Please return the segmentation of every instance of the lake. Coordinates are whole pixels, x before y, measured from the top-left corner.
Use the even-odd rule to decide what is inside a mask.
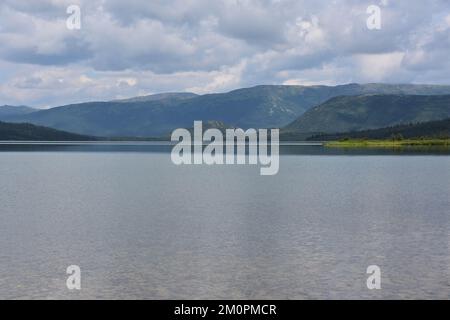
[[[170,146],[156,143],[134,143],[92,144],[0,144],[0,299],[335,299],[425,299],[450,297],[450,156],[449,150],[431,149],[424,151],[409,149],[398,150],[330,149],[319,146],[282,146],[279,173],[274,176],[260,176],[258,166],[175,166],[170,159]],[[82,290],[69,291],[66,286],[66,268],[70,265],[80,265]],[[381,290],[368,290],[366,268],[374,264],[381,268]]]

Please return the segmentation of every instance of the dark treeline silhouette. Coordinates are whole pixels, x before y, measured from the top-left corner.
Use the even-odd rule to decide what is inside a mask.
[[[0,122],[0,141],[94,141],[99,139],[94,137],[75,134],[50,128],[40,126],[36,126],[31,124],[25,123],[10,123]]]
[[[450,119],[435,121],[420,123],[413,123],[372,130],[357,131],[353,132],[330,134],[318,134],[306,139],[309,141],[327,141],[334,140],[357,139],[392,139],[396,140],[407,139],[434,138],[438,139],[443,138],[447,139],[450,138]]]

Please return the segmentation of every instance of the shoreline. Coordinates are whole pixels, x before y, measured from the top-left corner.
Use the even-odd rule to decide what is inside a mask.
[[[404,140],[348,140],[336,141],[324,142],[324,147],[341,148],[396,148],[419,147],[441,147],[450,148],[450,139],[406,139]]]

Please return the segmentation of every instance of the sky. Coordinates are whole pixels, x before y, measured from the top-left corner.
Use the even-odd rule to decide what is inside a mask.
[[[450,84],[450,0],[440,0],[201,0],[0,0],[0,104],[23,105],[45,108],[85,101],[109,100],[163,92],[192,92],[200,94],[229,91],[237,88],[265,84],[306,85],[330,85],[373,82],[406,83]],[[66,12],[70,5],[76,5],[80,10],[80,28],[68,28],[68,22],[74,23],[74,11]],[[368,11],[369,6],[379,7],[379,15],[374,16],[374,11]],[[380,23],[377,28],[373,28],[373,19]]]

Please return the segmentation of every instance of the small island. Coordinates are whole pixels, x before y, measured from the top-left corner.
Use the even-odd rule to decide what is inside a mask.
[[[382,128],[368,130],[347,132],[332,134],[322,134],[316,135],[308,139],[310,141],[322,141],[325,147],[358,148],[395,148],[418,147],[433,147],[446,148],[450,147],[450,119],[417,123],[411,123]]]
[[[450,147],[450,139],[404,139],[400,140],[390,139],[376,140],[354,139],[349,139],[347,140],[333,141],[325,142],[323,146],[328,147],[353,148],[392,148],[415,147]]]

